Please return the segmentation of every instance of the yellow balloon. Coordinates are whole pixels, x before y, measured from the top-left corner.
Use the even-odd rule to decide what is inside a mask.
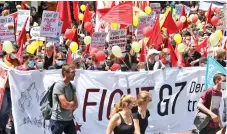
[[[118,58],[122,57],[123,55],[122,56],[122,51],[120,47],[118,46],[113,46],[111,52],[112,50],[113,55]]]
[[[137,53],[139,52],[141,47],[139,42],[133,42],[131,46],[133,50]]]
[[[80,7],[81,11],[85,11],[86,10],[86,6],[85,5],[81,5]]]
[[[43,41],[39,40],[35,41],[38,43],[41,48],[43,45]]]
[[[84,43],[87,45],[91,43],[91,37],[90,36],[86,36],[84,39]]]
[[[219,39],[221,39],[223,35],[221,30],[218,30],[214,33],[217,34]]]
[[[133,26],[136,26],[134,27],[138,26],[138,21],[139,23],[138,17],[133,17]]]
[[[75,42],[71,42],[70,45],[70,47],[69,47],[72,52],[75,53],[77,52],[78,48],[78,44]]]
[[[181,16],[180,19],[180,21],[184,23],[187,19],[186,18],[185,16]]]
[[[119,27],[118,23],[111,23],[112,28],[114,29],[118,29]]]
[[[39,43],[37,41],[33,41],[31,44],[35,50],[39,47]]]
[[[35,45],[30,44],[31,45],[29,45],[26,47],[26,51],[31,54],[34,54],[36,49],[35,50]]]
[[[209,41],[212,47],[213,46],[214,47],[218,45],[219,41],[219,39],[218,34],[213,33],[213,35],[212,33],[209,39]]]
[[[84,16],[81,12],[78,17],[79,17],[79,20],[83,21],[84,17]]]
[[[182,41],[182,36],[179,34],[175,34],[174,37],[174,41],[177,43],[175,44],[180,44]]]
[[[2,48],[7,54],[8,52],[8,54],[13,52],[14,50],[12,43],[9,41],[4,41],[3,44],[3,48]]]
[[[145,12],[146,14],[150,14],[152,11],[151,7],[147,6],[145,8]]]
[[[182,53],[186,50],[187,46],[183,43],[181,43],[177,45],[177,51],[181,53]]]

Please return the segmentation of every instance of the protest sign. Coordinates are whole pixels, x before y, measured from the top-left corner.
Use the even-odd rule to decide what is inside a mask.
[[[105,46],[106,39],[107,33],[105,32],[97,32],[93,33],[91,42],[91,46],[92,48],[96,48],[100,50],[103,50]]]
[[[62,29],[62,25],[63,23],[60,19],[58,23],[57,32],[55,33],[55,37],[46,37],[46,40],[50,42],[59,43],[60,41],[60,39],[59,39]]]
[[[226,3],[221,10],[219,10],[221,11],[217,13],[217,17],[219,18],[218,23],[216,25],[216,29],[221,30],[225,30],[227,25],[226,22],[227,24],[227,13],[226,12],[227,10]]]
[[[14,20],[13,16],[1,16],[0,19],[0,41],[4,41],[7,40],[11,41],[15,41],[14,28]]]
[[[197,110],[197,104],[203,91],[205,90],[205,68],[193,68],[176,69],[171,69],[146,72],[109,72],[91,71],[77,70],[76,78],[73,84],[80,92],[77,92],[78,102],[79,100],[79,106],[74,113],[74,117],[75,127],[78,134],[91,134],[90,130],[95,130],[92,134],[101,134],[105,133],[109,119],[110,112],[118,101],[121,95],[128,94],[135,96],[141,91],[150,91],[152,98],[152,102],[148,104],[148,108],[152,116],[148,119],[149,123],[146,133],[152,133],[167,132],[171,133],[185,131],[194,129],[193,121]],[[9,78],[12,97],[13,113],[16,132],[17,133],[29,134],[32,130],[34,134],[43,134],[44,130],[41,113],[40,114],[39,102],[45,93],[52,84],[53,83],[62,79],[61,70],[57,70],[40,72],[39,70],[34,71],[22,72],[13,69],[9,71]],[[46,129],[46,134],[50,134],[50,127],[47,122],[45,129]],[[221,106],[223,110],[223,105],[221,105]]]
[[[156,12],[154,13],[159,14],[161,13],[161,7],[160,3],[151,3],[150,6],[152,8],[152,12]]]
[[[152,26],[155,24],[156,18],[156,13],[151,12],[153,13],[152,14],[148,16],[141,16],[139,19],[139,21],[137,31],[137,39],[142,39],[143,37],[143,29],[148,26],[154,27]]]
[[[4,67],[1,63],[0,66],[0,110],[2,105],[5,89],[5,85],[8,77],[8,71],[6,67]]]
[[[30,10],[19,10],[17,11],[18,13],[17,27],[17,31],[21,31],[27,18],[28,18],[28,20],[26,26],[26,31],[29,31],[30,25]]]
[[[181,15],[182,7],[184,6],[185,7],[185,11],[187,15],[186,17],[189,16],[191,9],[192,8],[185,6],[187,5],[177,4],[175,6],[176,15],[179,16]]]
[[[44,37],[51,37],[56,38],[57,36],[58,30],[59,32],[58,26],[59,28],[59,14],[58,12],[48,11],[44,11],[42,16],[41,29],[40,34]]]
[[[40,37],[40,27],[32,27],[30,31],[30,36],[33,37]]]
[[[126,36],[127,32],[126,29],[123,29],[119,30],[111,30],[109,34],[109,47],[116,46],[122,47],[121,48],[123,52],[125,50],[125,46],[127,42],[126,40]]]

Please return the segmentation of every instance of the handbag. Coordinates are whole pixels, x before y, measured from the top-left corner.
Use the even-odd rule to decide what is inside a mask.
[[[211,117],[207,114],[205,113],[200,110],[199,110],[196,115],[196,116],[194,120],[194,124],[199,131],[200,131],[207,126],[209,122],[211,119]],[[211,110],[212,102],[212,98],[213,94],[211,97],[211,101],[210,108]]]

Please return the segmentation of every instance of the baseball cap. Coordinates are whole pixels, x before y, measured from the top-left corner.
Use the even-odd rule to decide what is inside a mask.
[[[161,53],[155,49],[151,49],[148,51],[148,55],[157,54]]]
[[[54,43],[52,42],[48,42],[46,45],[47,48],[54,46]]]

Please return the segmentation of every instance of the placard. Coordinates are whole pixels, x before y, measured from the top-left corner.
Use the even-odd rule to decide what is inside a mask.
[[[96,48],[100,50],[103,50],[105,46],[106,39],[107,33],[105,32],[94,32],[92,36],[91,45],[92,48]]]
[[[222,7],[219,13],[218,12],[216,16],[219,18],[218,23],[216,25],[216,29],[219,30],[225,30],[227,25],[226,22],[227,24],[227,12],[226,14],[227,10],[226,3],[223,7],[223,9]]]
[[[40,27],[32,27],[30,31],[30,36],[33,37],[40,37]]]
[[[137,31],[137,39],[142,39],[143,37],[143,29],[148,26],[149,26],[153,27],[155,23],[156,19],[156,14],[152,12],[152,14],[148,16],[141,16],[139,19],[139,21]]]
[[[150,6],[152,8],[152,12],[156,12],[156,14],[160,14],[161,12],[161,7],[160,3],[151,3]]]
[[[59,26],[59,14],[58,12],[48,11],[44,11],[42,17],[41,29],[40,34],[44,37],[51,37],[56,38],[59,30],[58,28]]]
[[[185,6],[187,5],[177,4],[175,5],[176,15],[179,16],[181,15],[182,8],[184,5],[187,16],[185,17],[189,16],[191,9],[192,8]]]
[[[17,11],[18,13],[17,27],[17,31],[21,31],[27,18],[28,18],[28,20],[26,26],[26,31],[29,31],[30,25],[30,10],[19,10]]]
[[[5,89],[5,85],[8,78],[8,71],[5,67],[4,68],[2,64],[0,64],[0,110],[2,105]],[[1,61],[0,63],[2,63]]]
[[[11,41],[15,41],[14,26],[14,20],[13,16],[0,16],[0,41],[3,41],[7,40]]]
[[[125,51],[125,47],[127,43],[126,36],[127,33],[126,29],[122,29],[120,30],[111,30],[109,34],[109,47],[116,46],[116,45],[120,47],[121,47],[122,51]]]

